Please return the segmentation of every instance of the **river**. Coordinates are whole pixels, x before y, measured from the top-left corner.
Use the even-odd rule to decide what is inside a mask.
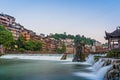
[[[105,73],[104,73],[108,66],[103,69],[101,67],[101,70],[95,71],[90,63],[85,62],[79,63],[81,62],[72,62],[72,55],[69,55],[68,59],[66,60],[60,60],[60,59],[62,55],[54,55],[56,54],[50,55],[48,54],[44,55],[40,55],[36,54],[32,55],[24,54],[11,54],[9,55],[5,55],[0,57],[0,80],[101,80],[105,79],[103,78]],[[103,74],[101,78],[101,75],[99,74]],[[100,71],[104,71],[101,73],[100,72]]]

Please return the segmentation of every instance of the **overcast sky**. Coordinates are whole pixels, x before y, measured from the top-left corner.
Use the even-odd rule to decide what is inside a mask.
[[[105,37],[105,31],[110,32],[114,31],[116,28],[116,27],[120,25],[120,0],[0,0],[0,12],[2,12],[6,14],[8,14],[15,17],[17,22],[29,29],[34,31],[38,34],[42,33],[46,34],[53,33],[60,33],[67,32],[67,34],[71,34],[76,35],[76,34],[85,35],[86,37],[90,37],[97,40],[101,42],[105,42],[104,35]]]

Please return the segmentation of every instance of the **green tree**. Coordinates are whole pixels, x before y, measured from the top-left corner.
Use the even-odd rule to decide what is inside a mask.
[[[62,49],[61,48],[57,48],[57,53],[61,54],[62,53]]]
[[[28,40],[30,41],[26,41],[24,44],[25,49],[28,50],[29,50],[33,51],[34,49],[35,44],[34,43],[32,40]]]
[[[62,45],[62,53],[65,53],[66,51],[66,47],[64,43]]]
[[[2,45],[6,48],[8,49],[12,49],[14,47],[13,43],[14,45],[15,41],[13,37],[11,32],[6,29],[5,28],[3,25],[0,25],[0,45]]]
[[[81,35],[74,35],[76,36],[72,35],[68,34],[70,35],[63,34],[59,34],[57,33],[55,34],[51,36],[49,36],[57,40],[64,39],[74,39],[75,43],[77,41],[79,41],[86,44],[90,45],[94,45],[93,44],[95,40],[90,38],[85,37],[84,35],[80,36]]]
[[[65,53],[66,51],[66,47],[64,43],[63,43],[60,48],[57,48],[57,53]]]
[[[41,42],[36,40],[36,41],[33,42],[35,43],[34,50],[37,51],[41,51],[42,49],[42,43]]]
[[[24,44],[26,40],[24,36],[22,35],[20,35],[18,39],[17,41],[16,39],[16,43],[18,47],[19,48],[24,48]]]
[[[42,47],[42,43],[41,42],[36,40],[37,41],[31,40],[27,41],[26,41],[24,45],[24,46],[26,50],[37,51],[41,51]]]

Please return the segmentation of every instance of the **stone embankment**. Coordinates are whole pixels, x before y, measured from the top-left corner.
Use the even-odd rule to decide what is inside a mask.
[[[103,66],[112,65],[112,66],[107,72],[105,76],[105,80],[120,80],[120,59],[116,59],[106,58],[101,59],[105,62],[104,63]]]

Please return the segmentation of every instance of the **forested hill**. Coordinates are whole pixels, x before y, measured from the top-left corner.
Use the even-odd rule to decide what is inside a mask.
[[[74,35],[68,34],[69,35],[64,34],[60,34],[56,33],[52,35],[49,37],[54,38],[58,40],[63,39],[70,39],[79,40],[84,43],[89,45],[93,45],[93,42],[97,41],[96,40],[89,38],[88,38],[83,35],[82,36],[78,35]]]

